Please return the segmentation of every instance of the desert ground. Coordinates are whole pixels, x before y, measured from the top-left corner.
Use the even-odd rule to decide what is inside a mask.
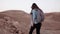
[[[31,27],[30,23],[31,19],[31,15],[26,13],[27,12],[25,12],[21,10],[6,10],[8,11],[0,12],[0,34],[28,34],[29,33],[30,25]],[[45,19],[43,23],[42,21],[41,34],[60,34],[60,12],[55,12],[51,13],[45,13],[44,17],[45,15]],[[35,34],[36,33],[34,29],[34,31],[33,34]]]

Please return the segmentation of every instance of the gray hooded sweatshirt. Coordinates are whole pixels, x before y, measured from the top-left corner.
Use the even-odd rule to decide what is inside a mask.
[[[31,22],[35,24],[40,23],[44,20],[44,12],[43,14],[42,10],[37,9],[33,9],[32,11],[31,9],[31,16],[32,14],[31,18],[32,16],[32,21]]]

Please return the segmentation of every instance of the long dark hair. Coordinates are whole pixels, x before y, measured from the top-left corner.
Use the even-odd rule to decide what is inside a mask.
[[[38,7],[36,3],[33,3],[31,7],[33,9],[39,9],[42,13],[42,10]]]
[[[33,3],[31,7],[32,9],[36,9],[34,8],[38,9],[39,9],[39,8],[36,3]]]

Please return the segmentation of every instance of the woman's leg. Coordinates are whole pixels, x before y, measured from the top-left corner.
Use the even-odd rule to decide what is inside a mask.
[[[29,34],[33,34],[32,33],[35,28],[35,26],[31,26]]]
[[[37,25],[36,23],[36,34],[40,34],[41,24],[42,23],[38,23]]]

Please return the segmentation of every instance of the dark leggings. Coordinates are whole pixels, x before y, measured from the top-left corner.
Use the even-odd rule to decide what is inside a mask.
[[[40,34],[41,24],[42,23],[37,23],[39,24],[35,24],[32,26],[31,27],[29,34],[32,34],[33,31],[36,27],[36,34]]]

